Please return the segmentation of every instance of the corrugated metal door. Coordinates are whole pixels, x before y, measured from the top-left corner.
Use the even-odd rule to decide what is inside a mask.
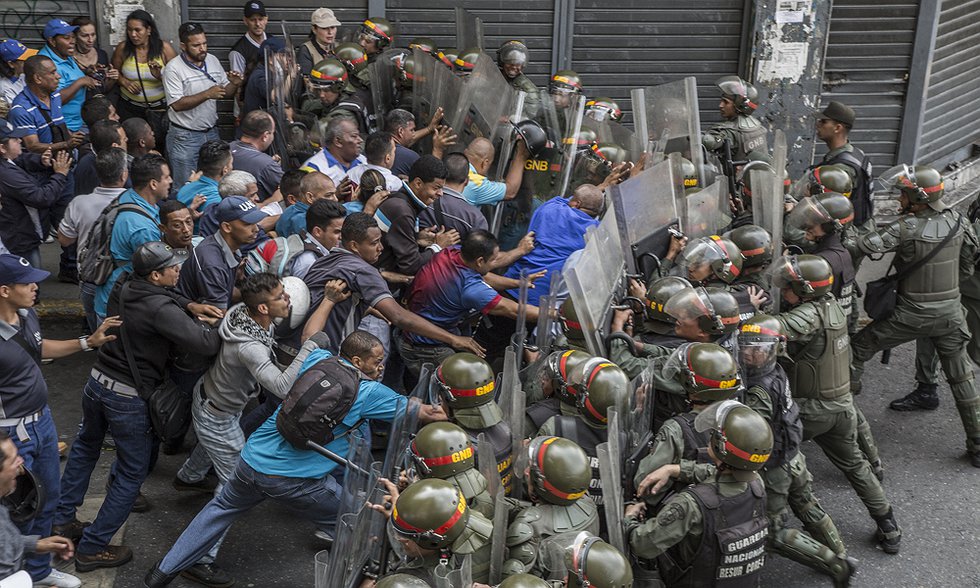
[[[940,167],[971,155],[972,146],[980,141],[980,119],[977,115],[977,105],[980,101],[980,54],[980,18],[980,0],[946,0],[942,3],[929,82],[918,161]]]
[[[38,49],[44,46],[42,32],[48,21],[54,18],[60,18],[70,22],[74,17],[83,16],[94,17],[94,2],[89,0],[39,0],[27,2],[18,2],[10,1],[0,2],[0,39],[14,38],[30,47]],[[100,41],[102,47],[111,52],[107,38]]]
[[[890,0],[887,4],[872,0],[835,0],[832,9],[830,32],[826,54],[821,108],[832,99],[850,105],[856,112],[856,124],[849,138],[868,155],[877,171],[896,164],[909,69],[911,64],[918,9],[918,0]],[[819,161],[826,151],[825,144],[818,142],[814,161]]]
[[[643,0],[576,0],[573,57],[573,68],[581,75],[587,96],[608,96],[616,100],[626,113],[626,122],[632,122],[629,97],[630,88],[671,82],[693,74],[697,79],[702,125],[721,121],[717,106],[719,94],[713,83],[719,76],[737,74],[741,71],[744,57],[742,53],[743,37],[746,8],[746,0],[701,0],[693,3]]]
[[[522,40],[530,49],[530,62],[524,71],[541,88],[547,84],[550,68],[555,0],[523,0],[519,2],[511,0],[431,0],[425,3],[414,0],[387,0],[386,17],[403,25],[398,27],[399,34],[395,44],[404,48],[415,36],[429,36],[441,47],[452,47],[455,43],[455,7],[461,7],[483,20],[485,52],[495,56],[496,49],[506,41],[514,39]]]

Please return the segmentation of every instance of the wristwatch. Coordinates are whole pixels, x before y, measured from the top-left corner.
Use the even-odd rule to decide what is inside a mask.
[[[82,336],[78,338],[82,351],[85,352],[91,351],[94,349],[89,345],[87,336]]]

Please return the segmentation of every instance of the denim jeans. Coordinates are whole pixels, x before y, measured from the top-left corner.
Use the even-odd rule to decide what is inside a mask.
[[[50,536],[60,489],[60,474],[59,457],[57,448],[58,436],[50,411],[46,405],[37,421],[24,425],[23,435],[18,433],[16,426],[4,428],[16,446],[19,454],[24,460],[24,467],[32,471],[47,492],[41,510],[33,520],[19,527],[22,535]],[[32,554],[25,558],[24,567],[35,581],[45,578],[51,571],[51,554]]]
[[[166,146],[174,189],[178,189],[184,185],[197,167],[199,150],[204,143],[210,140],[219,140],[219,135],[217,129],[213,128],[207,132],[191,131],[171,125],[166,138]]]
[[[239,458],[234,474],[218,495],[210,501],[185,529],[158,566],[165,574],[173,574],[188,568],[198,562],[228,529],[237,517],[268,498],[282,502],[305,518],[315,523],[318,528],[333,534],[343,489],[335,477],[330,475],[317,479],[268,476],[256,471]]]
[[[142,484],[147,477],[153,445],[153,436],[146,404],[141,398],[120,395],[107,389],[90,376],[84,389],[82,398],[83,422],[71,449],[62,479],[62,490],[55,520],[57,524],[66,524],[75,518],[77,509],[83,502],[92,474],[100,456],[103,441],[108,430],[112,435],[116,446],[116,461],[112,466],[107,495],[92,525],[86,528],[77,546],[77,553],[93,554],[103,550],[128,517]]]
[[[85,315],[86,323],[90,333],[94,333],[99,325],[95,311],[95,307],[96,285],[89,282],[79,281],[80,291],[80,299]]]

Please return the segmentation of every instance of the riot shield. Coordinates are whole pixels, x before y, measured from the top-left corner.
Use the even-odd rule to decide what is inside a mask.
[[[402,49],[387,49],[368,66],[368,73],[370,80],[370,87],[375,116],[379,123],[379,129],[384,131],[383,122],[388,112],[393,108],[399,93],[399,83],[401,72],[400,66],[409,55],[407,51]]]
[[[288,161],[289,151],[289,136],[290,126],[285,113],[288,106],[295,107],[296,89],[299,83],[299,69],[296,63],[294,49],[284,20],[281,27],[285,48],[282,52],[271,51],[267,48],[263,56],[266,75],[266,91],[267,109],[276,121],[274,141],[270,150],[270,155],[279,155],[284,161]]]
[[[656,383],[655,375],[660,368],[658,360],[651,360],[648,365],[632,383],[634,391],[630,398],[628,408],[621,416],[624,431],[623,465],[624,500],[631,500],[635,497],[634,478],[641,460],[648,452],[653,436],[653,413]]]
[[[704,163],[703,152],[701,148],[701,133],[696,78],[687,77],[681,80],[655,86],[633,89],[631,93],[636,133],[646,143],[656,142],[659,150],[667,153],[678,152],[693,162],[698,172],[699,181],[701,186],[707,185],[703,167]]]
[[[362,506],[356,517],[352,540],[349,550],[340,549],[341,553],[347,552],[346,557],[349,571],[343,588],[358,588],[365,574],[378,575],[385,573],[386,562],[383,562],[387,538],[386,534],[387,518],[382,514],[366,506]],[[371,503],[376,504],[384,504],[385,490],[372,483],[372,488],[368,496]]]
[[[562,302],[558,292],[564,289],[564,285],[561,272],[552,272],[548,295],[540,297],[538,305],[539,310],[538,323],[536,329],[536,344],[542,357],[550,353],[560,331],[560,326],[557,322],[558,312]]]
[[[463,556],[453,556],[453,561],[459,561],[458,567],[452,567],[446,563],[441,562],[433,569],[433,578],[435,582],[434,588],[469,588],[473,586],[472,575],[472,556],[467,555]]]
[[[629,161],[636,163],[646,150],[645,141],[635,131],[620,123],[608,119],[599,121],[587,116],[583,116],[580,132],[590,136],[594,135],[597,142],[602,143],[613,143],[621,147],[626,151]]]
[[[787,163],[788,151],[785,134],[780,128],[774,132],[773,151],[773,167],[776,175],[772,180],[775,184],[773,191],[778,197],[778,212],[773,212],[778,218],[778,234],[772,231],[774,254],[782,254],[783,226],[784,178]],[[773,306],[771,312],[778,314],[782,295],[776,290],[770,292],[770,296]]]
[[[525,174],[522,189],[526,188],[533,199],[543,202],[555,196],[564,196],[566,191],[573,167],[576,153],[578,149],[577,140],[583,117],[585,97],[578,95],[552,95],[546,90],[541,90],[539,94],[541,107],[534,118],[545,130],[549,138],[549,147],[544,150],[537,159],[529,160],[531,164]]]
[[[503,370],[500,380],[500,390],[497,401],[505,418],[510,426],[512,444],[511,469],[512,473],[508,491],[508,495],[515,498],[520,498],[522,491],[523,462],[522,457],[526,454],[523,450],[523,435],[526,401],[521,385],[517,365],[516,353],[513,347],[508,347],[505,352]],[[507,481],[501,481],[506,485]]]
[[[417,128],[422,128],[428,124],[441,101],[440,87],[437,83],[435,72],[437,68],[446,69],[439,61],[420,49],[413,49],[414,74],[412,110],[416,117]]]
[[[496,585],[502,580],[503,564],[507,556],[506,539],[508,527],[509,510],[504,491],[501,486],[492,495],[494,499],[493,531],[491,537],[490,585]]]
[[[692,193],[686,196],[684,209],[681,219],[681,229],[689,239],[716,234],[730,223],[729,191],[727,179],[723,176],[719,176],[714,183],[700,191]]]
[[[615,209],[609,209],[598,226],[587,233],[585,247],[574,263],[566,263],[562,273],[584,333],[589,352],[597,356],[606,356],[604,340],[609,331],[612,309],[624,287],[626,263]]]
[[[609,408],[607,412],[608,418],[607,442],[597,445],[600,474],[603,487],[603,506],[610,543],[620,551],[626,553],[625,528],[622,521],[624,509],[622,481],[623,449],[621,445],[621,439],[622,426],[619,409]]]
[[[398,471],[408,466],[405,462],[408,447],[414,434],[418,428],[418,413],[422,404],[428,402],[428,389],[432,374],[434,370],[432,364],[424,363],[420,371],[418,382],[410,395],[404,410],[395,417],[391,426],[387,448],[383,465],[381,469],[381,476],[397,483]]]
[[[501,488],[501,480],[495,457],[495,451],[492,444],[487,437],[485,433],[480,433],[477,438],[477,468],[487,481],[487,492],[493,497],[496,493],[497,489]]]
[[[481,18],[460,7],[455,7],[456,43],[456,47],[462,50],[476,47],[477,48],[484,49],[483,23]]]
[[[627,269],[631,273],[643,273],[646,278],[656,261],[649,257],[662,258],[666,253],[671,238],[666,228],[677,220],[676,202],[683,201],[684,194],[683,177],[678,156],[673,157],[649,168],[638,175],[608,189],[607,192],[614,208]]]

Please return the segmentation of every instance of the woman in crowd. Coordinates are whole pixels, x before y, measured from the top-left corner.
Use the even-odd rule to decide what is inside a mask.
[[[72,21],[71,25],[79,28],[74,32],[76,40],[74,58],[82,70],[88,75],[99,81],[100,85],[91,91],[91,95],[108,93],[115,85],[119,76],[119,70],[111,65],[107,52],[98,45],[97,33],[95,24],[88,16],[79,16]]]

